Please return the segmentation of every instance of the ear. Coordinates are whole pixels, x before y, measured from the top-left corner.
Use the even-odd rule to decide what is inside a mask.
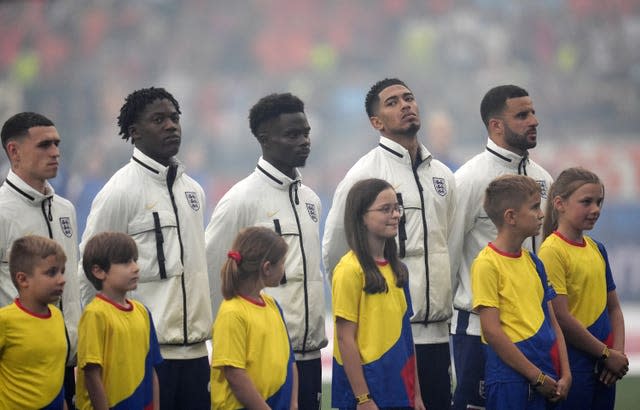
[[[503,126],[504,126],[503,122],[504,121],[499,118],[493,117],[489,119],[488,126],[489,134],[492,135],[502,135],[504,132]]]
[[[18,162],[19,158],[19,147],[20,145],[18,141],[14,140],[11,140],[7,142],[6,149],[7,153],[10,163]]]
[[[564,212],[565,208],[565,203],[563,199],[559,196],[555,196],[552,201],[553,207],[555,209],[559,212]]]
[[[504,212],[503,216],[504,218],[504,222],[505,224],[514,225],[516,222],[517,217],[517,213],[515,209],[511,208],[507,208]]]
[[[17,284],[20,289],[24,289],[29,287],[29,278],[31,277],[24,272],[17,272],[15,277],[16,281]]]
[[[269,136],[267,132],[265,131],[260,131],[256,137],[256,138],[260,144],[261,145],[267,145],[269,141]]]
[[[91,268],[91,272],[93,276],[102,281],[105,280],[106,276],[107,276],[106,272],[97,265],[94,264]]]
[[[133,124],[128,127],[128,132],[133,142],[135,142],[137,139],[137,130],[135,124]]]
[[[270,261],[266,260],[262,263],[261,268],[261,273],[266,276],[270,276],[271,272],[272,265]]]
[[[373,116],[369,118],[371,124],[376,130],[381,131],[383,130],[384,126],[383,122],[376,116]]]

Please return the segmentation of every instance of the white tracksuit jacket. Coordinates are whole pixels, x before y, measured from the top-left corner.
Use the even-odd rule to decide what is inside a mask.
[[[215,313],[222,300],[220,285],[220,272],[235,238],[240,229],[251,226],[262,226],[274,230],[284,238],[288,245],[285,263],[285,278],[279,287],[264,289],[277,300],[283,310],[296,360],[306,360],[319,358],[321,348],[327,345],[324,317],[326,307],[324,297],[324,279],[320,265],[320,248],[319,225],[321,213],[321,203],[315,192],[301,183],[301,175],[296,169],[297,177],[292,179],[282,173],[261,157],[254,172],[233,186],[220,200],[213,213],[205,234],[208,265],[211,274],[213,309]]]
[[[400,226],[398,240],[401,259],[408,267],[410,292],[413,306],[412,329],[416,344],[448,343],[448,321],[451,316],[451,276],[448,244],[455,204],[455,184],[453,174],[443,163],[434,159],[424,145],[420,146],[420,164],[413,170],[409,152],[399,144],[382,136],[378,146],[361,158],[348,172],[335,191],[332,206],[327,218],[323,242],[323,256],[326,270],[331,273],[339,260],[348,250],[344,229],[344,208],[348,192],[355,182],[368,178],[378,178],[387,180],[401,197],[404,208],[406,222]],[[406,239],[402,238],[406,231]]]
[[[456,223],[451,239],[451,249],[455,254],[453,267],[454,309],[451,330],[452,334],[480,335],[480,322],[477,314],[472,313],[472,299],[470,269],[472,263],[480,250],[497,237],[497,230],[483,209],[484,193],[489,183],[498,176],[506,174],[520,174],[530,176],[540,184],[542,191],[542,210],[546,209],[547,194],[552,182],[551,175],[535,162],[498,146],[489,138],[485,151],[478,154],[460,167],[455,173],[457,192]],[[534,250],[533,241],[536,252],[541,243],[541,235],[524,241],[523,247],[529,250]]]
[[[30,186],[10,170],[4,183],[0,188],[0,306],[9,305],[17,296],[17,290],[11,281],[8,262],[10,249],[14,240],[26,235],[38,235],[51,238],[61,245],[66,255],[65,276],[65,284],[63,294],[58,306],[62,310],[70,341],[69,364],[74,364],[77,345],[77,327],[81,313],[77,273],[78,252],[76,214],[74,206],[66,199],[55,194],[53,189],[47,182],[46,187],[47,194],[42,194]]]
[[[204,221],[203,216],[205,197],[202,187],[184,172],[184,167],[175,160],[178,166],[175,181],[170,190],[167,181],[169,167],[164,167],[135,148],[130,162],[115,173],[94,199],[80,247],[82,251],[91,236],[104,231],[118,231],[128,233],[138,245],[140,277],[137,289],[131,293],[131,297],[144,303],[152,313],[162,354],[165,359],[192,359],[207,355],[205,341],[211,337],[212,317],[204,242]],[[85,276],[80,285],[81,299],[84,307],[97,293]]]

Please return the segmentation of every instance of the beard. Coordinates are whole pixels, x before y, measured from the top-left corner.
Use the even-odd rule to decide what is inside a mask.
[[[419,122],[415,122],[406,127],[408,128],[395,130],[394,134],[399,135],[401,135],[405,137],[412,137],[416,136],[416,135],[420,129],[421,124]]]
[[[535,147],[537,145],[537,141],[529,141],[529,140],[526,134],[519,134],[511,130],[505,123],[505,141],[507,145],[513,148],[523,151],[523,152]]]

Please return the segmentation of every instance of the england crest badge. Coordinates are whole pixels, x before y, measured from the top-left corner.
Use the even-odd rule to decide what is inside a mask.
[[[186,191],[185,194],[187,201],[192,209],[197,212],[200,208],[200,204],[197,196],[195,192],[190,191]]]
[[[315,204],[311,203],[306,203],[306,207],[309,214],[309,215],[313,221],[314,222],[318,222],[318,217],[316,209]]]
[[[73,234],[70,219],[69,217],[60,217],[59,220],[60,226],[62,231],[65,236],[71,238]]]
[[[444,196],[447,194],[447,190],[446,183],[444,179],[445,178],[433,177],[433,182],[435,190],[439,195]]]
[[[547,199],[548,190],[547,186],[546,181],[542,180],[537,180],[536,182],[538,183],[541,189],[541,197],[545,199]]]

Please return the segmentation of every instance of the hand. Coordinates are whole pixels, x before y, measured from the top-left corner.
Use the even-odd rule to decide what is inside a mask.
[[[558,399],[556,393],[558,389],[557,383],[554,379],[547,375],[545,375],[542,385],[535,387],[535,390],[547,399],[551,401],[557,401]]]
[[[297,401],[295,402],[292,401],[290,406],[290,410],[298,410],[298,405]]]
[[[600,375],[600,381],[608,385],[615,383],[616,379],[620,379],[625,376],[628,370],[629,361],[625,354],[618,350],[610,349],[609,357],[603,360],[604,368]],[[612,377],[616,378],[612,382]]]
[[[375,402],[372,399],[362,404],[359,404],[356,406],[357,410],[379,410],[379,409]]]
[[[561,377],[557,382],[556,395],[554,399],[550,399],[551,402],[555,402],[566,399],[571,386],[572,381],[572,377],[570,376]]]
[[[599,380],[604,384],[608,386],[615,384],[619,378],[618,376],[609,370],[605,368],[603,368],[600,373],[598,377]]]

